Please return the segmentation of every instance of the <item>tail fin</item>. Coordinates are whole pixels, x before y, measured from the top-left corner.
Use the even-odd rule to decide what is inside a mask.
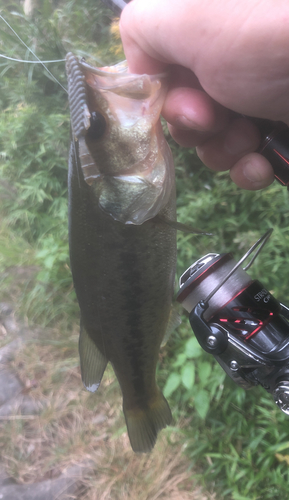
[[[148,404],[146,408],[138,408],[131,410],[127,410],[124,403],[124,412],[129,438],[133,451],[139,453],[150,452],[155,444],[158,432],[171,423],[172,419],[171,411],[167,402],[162,393],[159,390],[157,396],[152,402]]]

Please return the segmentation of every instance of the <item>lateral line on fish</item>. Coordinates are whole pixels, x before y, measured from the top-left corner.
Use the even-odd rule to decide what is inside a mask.
[[[31,48],[29,48],[27,44],[26,44],[12,27],[5,19],[1,14],[0,17],[13,33],[19,40],[31,53],[37,60],[38,63],[42,65],[55,82],[60,85],[61,88],[67,93],[68,93],[67,89],[62,85],[46,66],[45,64],[46,62],[41,61]],[[4,56],[5,60],[9,57]],[[28,61],[31,62],[36,62],[34,61]],[[27,62],[25,61],[20,61],[23,62]],[[52,61],[50,62],[54,62],[56,61]]]

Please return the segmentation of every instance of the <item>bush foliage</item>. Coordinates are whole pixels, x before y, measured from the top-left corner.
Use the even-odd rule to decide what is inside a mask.
[[[51,324],[65,314],[74,318],[77,312],[69,268],[67,237],[67,191],[66,182],[69,139],[69,116],[66,93],[40,64],[30,65],[2,59],[0,63],[0,146],[1,156],[0,169],[1,213],[6,227],[0,234],[1,268],[23,261],[22,249],[28,248],[29,258],[40,268],[36,281],[23,298],[25,313],[36,321]],[[172,336],[166,348],[166,356],[159,369],[159,379],[163,382],[165,394],[175,408],[175,415],[190,418],[190,424],[183,433],[189,456],[202,467],[202,479],[224,498],[236,500],[275,499],[288,491],[288,421],[274,405],[270,397],[259,387],[248,393],[232,384],[211,357],[202,351],[184,318],[183,324]],[[184,223],[211,232],[214,236],[194,236],[183,233],[178,233],[178,276],[194,261],[209,252],[232,252],[237,259],[270,227],[274,227],[273,235],[250,271],[251,277],[258,278],[280,301],[289,302],[289,289],[286,269],[289,238],[289,204],[287,191],[276,183],[265,190],[257,192],[245,192],[233,185],[226,173],[215,174],[202,166],[193,151],[180,148],[171,142],[176,167],[178,219]],[[29,17],[24,15],[18,2],[1,1],[1,13],[25,42],[42,60],[63,59],[68,50],[106,64],[121,58],[119,43],[109,31],[112,16],[99,0],[74,0],[70,2],[46,0],[38,3]],[[0,17],[1,53],[19,59],[34,59]],[[60,62],[48,67],[65,88],[64,62]]]

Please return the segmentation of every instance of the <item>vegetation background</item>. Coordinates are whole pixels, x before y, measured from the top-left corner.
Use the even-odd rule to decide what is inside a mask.
[[[0,445],[5,451],[7,468],[19,482],[27,482],[46,475],[74,455],[97,457],[100,432],[91,424],[95,410],[108,412],[111,423],[111,433],[116,440],[124,434],[124,424],[115,405],[110,403],[99,405],[94,397],[83,392],[80,383],[77,350],[78,307],[73,289],[69,265],[67,237],[67,190],[66,183],[69,140],[69,112],[66,92],[41,65],[23,63],[0,58],[0,267],[1,299],[17,303],[17,312],[29,324],[49,328],[51,335],[25,348],[14,360],[14,366],[25,380],[37,380],[37,384],[30,388],[32,394],[46,398],[47,405],[36,431],[34,421],[3,422]],[[201,350],[185,318],[161,353],[157,378],[173,409],[176,426],[164,434],[171,447],[182,442],[186,459],[178,455],[178,464],[184,463],[188,472],[183,478],[187,487],[179,498],[198,498],[185,496],[195,483],[188,482],[189,476],[222,499],[247,500],[287,498],[289,487],[289,420],[277,408],[271,398],[259,387],[247,392],[235,386],[212,358]],[[213,233],[212,237],[178,234],[178,276],[194,261],[209,252],[232,252],[237,259],[270,227],[274,227],[273,235],[249,273],[258,279],[281,301],[289,303],[287,260],[289,237],[289,204],[287,191],[276,183],[265,190],[257,192],[245,192],[233,185],[226,173],[212,173],[199,163],[194,151],[180,148],[170,141],[176,165],[178,220]],[[123,58],[121,46],[111,26],[112,16],[99,0],[35,0],[32,11],[25,0],[26,16],[20,1],[0,0],[0,13],[41,60],[63,59],[68,50],[85,57],[97,65],[109,64]],[[133,464],[128,451],[116,464],[111,458],[109,477],[114,486],[104,498],[163,498],[154,491],[142,489],[134,497],[120,472]],[[23,60],[35,59],[0,17],[0,52],[6,56]],[[109,401],[117,400],[118,388],[109,374],[102,390]],[[64,62],[49,64],[50,71],[65,88],[66,84]],[[24,444],[32,430],[46,447],[35,448],[28,454]],[[141,459],[147,484],[152,484],[149,459]],[[31,271],[22,280],[16,279],[14,271],[19,265]],[[91,477],[85,492],[97,491],[97,478]],[[3,334],[0,341],[3,346],[7,340]],[[168,477],[163,477],[163,484],[168,483]]]

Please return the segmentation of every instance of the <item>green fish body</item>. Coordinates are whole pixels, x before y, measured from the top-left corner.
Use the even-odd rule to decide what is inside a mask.
[[[82,378],[85,386],[91,391],[97,390],[108,361],[112,364],[123,394],[123,408],[132,449],[137,452],[148,452],[154,447],[158,431],[170,423],[171,413],[167,402],[156,384],[155,376],[160,346],[168,326],[173,293],[176,259],[176,229],[162,222],[162,218],[176,220],[174,173],[171,155],[158,122],[163,96],[160,79],[154,77],[111,73],[107,70],[93,69],[68,53],[67,67],[73,135],[69,163],[69,234],[71,269],[81,313],[81,326],[79,346]],[[80,94],[81,106],[76,102]]]

